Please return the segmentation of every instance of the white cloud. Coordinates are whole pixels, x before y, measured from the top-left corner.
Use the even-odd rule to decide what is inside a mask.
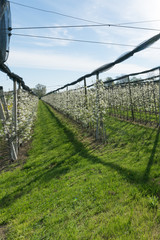
[[[122,63],[117,65],[112,69],[111,69],[109,73],[112,75],[116,76],[128,74],[139,72],[146,70],[148,69],[146,68],[141,65],[126,63]]]
[[[127,5],[130,5],[131,11],[130,9],[130,13],[132,13],[132,17],[134,17],[134,13],[137,15],[135,15],[137,18],[137,16],[142,19],[147,20],[159,19],[160,2],[159,0],[140,0],[142,1],[136,0],[132,1]]]
[[[147,62],[152,62],[150,63],[158,65],[159,63],[159,59],[160,49],[153,49],[149,48],[147,49],[142,52],[138,53],[138,56],[141,61],[146,61],[147,59]],[[152,47],[157,47],[154,45],[152,45]],[[160,43],[160,40],[159,41]]]
[[[78,71],[91,71],[100,66],[104,63],[103,62],[99,60],[94,60],[91,58],[87,56],[78,56],[80,57],[70,55],[60,54],[53,54],[42,52],[30,52],[23,50],[13,50],[15,51],[11,51],[10,56],[8,62],[11,67],[21,67],[39,69],[55,69],[59,70]]]
[[[50,28],[52,29],[47,29],[43,30],[43,35],[42,32],[40,30],[35,32],[36,31],[32,31],[32,35],[45,36],[46,38],[47,39],[43,39],[39,38],[40,39],[35,38],[33,42],[33,38],[32,40],[32,44],[36,46],[45,47],[52,47],[59,46],[63,47],[64,46],[68,46],[70,43],[70,41],[64,41],[57,38],[72,39],[72,35],[69,33],[67,29],[63,28]],[[59,25],[51,24],[49,25],[53,26],[57,26]],[[50,37],[56,39],[49,39]],[[48,36],[48,40],[47,38]]]
[[[121,1],[117,0],[108,1],[104,0],[90,0],[86,2],[86,12],[89,14],[89,18],[99,22],[106,23],[116,23],[114,24],[129,22],[146,21],[150,20],[159,19],[160,1],[158,0],[129,0],[131,1],[125,0]],[[141,42],[154,35],[159,32],[150,31],[146,31],[130,29],[110,27],[111,28],[105,27],[107,28],[95,28],[93,29],[101,41],[119,42],[126,44],[138,44]],[[133,26],[145,27],[154,28],[160,28],[160,22],[156,21],[158,22],[144,23],[138,24]]]
[[[87,7],[90,11],[90,17],[91,15],[93,20],[93,16],[94,16],[99,19],[107,20],[113,18],[111,19],[115,19],[115,23],[118,22],[116,23],[124,22],[125,19],[131,20],[131,21],[159,19],[160,0],[130,0],[131,1],[125,0],[121,1],[117,0],[108,1],[104,0],[90,0],[86,2]]]

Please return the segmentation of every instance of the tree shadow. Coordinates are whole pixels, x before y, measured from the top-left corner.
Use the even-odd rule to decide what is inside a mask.
[[[38,171],[35,172],[31,179],[31,180],[26,183],[25,183],[15,191],[5,196],[1,199],[0,200],[0,208],[11,206],[14,202],[23,196],[31,191],[35,187],[40,187],[41,184],[47,183],[53,179],[53,178],[60,179],[62,175],[65,175],[70,169],[69,167],[65,167],[63,163],[67,160],[65,159],[57,163],[53,163],[48,166],[47,170],[42,174],[38,174]]]
[[[159,139],[160,129],[159,127],[155,138],[155,139],[153,147],[148,163],[144,173],[143,179],[146,183],[148,181],[151,168],[153,164],[156,151]]]
[[[51,117],[55,119],[57,126],[63,130],[69,142],[71,142],[74,149],[74,154],[78,153],[81,157],[86,159],[94,164],[100,163],[101,164],[112,169],[116,170],[120,175],[124,176],[125,179],[132,184],[136,185],[140,192],[144,191],[148,194],[155,195],[155,188],[157,192],[157,186],[154,186],[155,183],[151,183],[148,181],[150,172],[152,166],[158,143],[159,137],[159,130],[158,130],[150,158],[148,164],[144,173],[128,169],[117,164],[113,162],[107,162],[100,158],[90,153],[86,148],[82,142],[78,141],[76,135],[57,118],[49,106],[45,104],[47,110]],[[17,200],[24,195],[31,191],[36,186],[47,183],[54,178],[59,179],[70,171],[71,166],[64,164],[69,157],[63,157],[63,159],[57,162],[53,159],[42,174],[39,170],[35,171],[32,177],[28,182],[23,184],[15,191],[7,195],[0,200],[0,207],[6,207],[11,205]]]
[[[144,173],[128,169],[117,164],[112,162],[108,162],[104,161],[100,158],[89,153],[88,151],[83,144],[83,143],[78,141],[74,133],[63,124],[55,115],[51,109],[48,105],[45,105],[49,112],[50,112],[51,116],[55,118],[59,127],[63,128],[64,131],[68,138],[72,143],[74,146],[76,152],[79,152],[79,155],[94,163],[99,163],[107,167],[109,167],[115,170],[121,175],[129,182],[138,186],[140,191],[147,191],[147,194],[155,194],[157,191],[158,186],[153,183],[152,184],[148,182],[149,178],[150,171],[152,166],[158,143],[160,129],[158,129],[155,139],[154,144],[148,164]],[[151,137],[151,136],[152,135],[148,136]]]

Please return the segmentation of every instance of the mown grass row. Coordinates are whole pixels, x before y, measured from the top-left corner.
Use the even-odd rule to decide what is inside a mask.
[[[54,111],[48,106],[40,102],[38,112],[38,117],[35,126],[32,145],[26,164],[16,167],[14,171],[3,172],[0,176],[0,227],[6,229],[6,239],[24,239],[28,240],[53,239],[78,240],[82,239],[86,240],[115,239],[127,240],[140,239],[158,240],[160,235],[160,162],[159,158],[160,152],[160,145],[159,130],[142,127],[111,118],[106,118],[107,144],[99,147],[98,143],[91,143],[90,139],[87,134],[82,129]]]

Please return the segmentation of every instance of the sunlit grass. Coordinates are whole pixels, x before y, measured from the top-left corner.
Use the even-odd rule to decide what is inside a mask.
[[[82,239],[86,240],[113,239],[129,240],[138,239],[159,239],[160,233],[160,205],[159,201],[160,187],[160,147],[159,130],[146,128],[120,121],[108,117],[106,120],[107,144],[99,147],[98,143],[90,144],[90,139],[86,138],[86,132],[59,114],[53,112],[52,108],[40,102],[39,107],[37,120],[34,132],[32,145],[26,164],[12,171],[5,172],[0,175],[0,226],[7,228],[7,239],[23,239],[30,240],[51,239],[56,240],[60,239],[71,240]]]

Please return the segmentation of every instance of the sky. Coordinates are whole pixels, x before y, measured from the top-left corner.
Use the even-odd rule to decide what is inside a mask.
[[[160,31],[155,31],[132,29],[117,27],[94,27],[43,29],[20,30],[13,28],[52,26],[93,24],[91,23],[53,13],[53,11],[66,15],[106,24],[123,24],[129,26],[139,27],[160,29],[160,0],[154,0],[83,0],[79,1],[71,0],[16,0],[10,2],[12,19],[12,34],[10,42],[10,50],[8,59],[6,65],[15,73],[22,77],[26,85],[33,89],[38,84],[44,84],[47,88],[47,92],[52,91],[79,78],[84,75],[91,72],[102,65],[113,61],[124,53],[133,49],[134,47],[105,44],[86,43],[48,39],[35,38],[18,36],[13,34],[18,34],[39,35],[47,37],[87,40],[101,42],[131,45],[137,45],[160,32]],[[104,80],[108,77],[115,77],[131,73],[150,69],[159,66],[159,59],[160,49],[149,48],[136,54],[131,58],[117,65],[108,71],[100,75],[100,79]],[[11,80],[5,74],[0,72],[0,82],[5,90],[11,90],[13,85]],[[52,13],[39,11],[34,9],[28,8],[15,4],[18,3],[45,10],[52,11]],[[160,41],[157,41],[152,47],[160,48]],[[95,81],[95,77],[86,80],[88,84]],[[140,21],[152,21],[150,22],[133,23]]]

